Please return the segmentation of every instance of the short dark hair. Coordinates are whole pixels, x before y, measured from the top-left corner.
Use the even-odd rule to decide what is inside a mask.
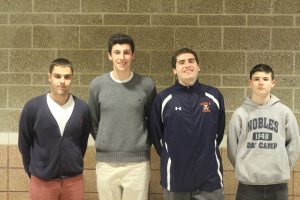
[[[177,57],[182,54],[186,53],[190,53],[193,54],[194,57],[197,63],[198,64],[199,64],[199,60],[197,55],[196,52],[195,53],[192,49],[188,48],[180,48],[182,49],[178,49],[177,52],[176,50],[172,58],[171,62],[172,68],[176,69],[174,68],[176,68]]]
[[[251,69],[250,74],[250,80],[251,80],[254,73],[259,72],[271,73],[271,77],[273,81],[274,79],[274,74],[273,70],[269,65],[265,64],[258,64],[256,65]]]
[[[52,74],[52,72],[55,66],[67,67],[71,68],[72,75],[73,73],[73,65],[68,59],[64,58],[58,58],[54,60],[53,60],[50,65],[49,69],[49,73]]]
[[[126,34],[121,33],[117,33],[113,35],[109,38],[108,45],[108,52],[111,54],[112,49],[113,45],[118,44],[129,44],[131,48],[132,53],[134,53],[135,47],[134,41],[133,41],[132,37]]]

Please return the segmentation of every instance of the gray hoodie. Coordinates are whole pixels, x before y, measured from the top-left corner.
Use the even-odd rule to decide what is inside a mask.
[[[234,112],[230,121],[227,142],[227,152],[229,160],[234,167],[237,178],[241,183],[255,185],[264,185],[275,184],[285,182],[290,178],[290,172],[294,166],[298,158],[300,149],[299,138],[299,131],[296,119],[293,113],[287,106],[283,105],[277,97],[271,94],[271,99],[266,105],[260,106],[254,103],[251,99],[247,97],[242,105]]]

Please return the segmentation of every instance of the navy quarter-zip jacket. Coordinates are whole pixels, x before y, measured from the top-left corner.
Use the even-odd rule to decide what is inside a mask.
[[[91,130],[91,118],[87,104],[78,98],[74,96],[73,97],[75,104],[73,111],[65,127],[63,135],[61,135],[58,125],[47,104],[46,95],[42,95],[34,98],[24,105],[19,122],[19,134],[18,145],[22,156],[24,168],[29,177],[33,175],[45,180],[75,176],[83,173],[83,158],[86,151],[88,138]]]
[[[172,86],[159,93],[156,97],[152,106],[150,117],[150,127],[151,139],[161,159],[161,185],[169,191],[176,192],[209,191],[219,189],[223,187],[223,181],[222,176],[223,172],[221,159],[219,149],[219,145],[223,138],[225,123],[225,112],[223,96],[218,89],[207,85],[201,84],[197,80],[194,85],[188,87],[181,85],[178,81]]]

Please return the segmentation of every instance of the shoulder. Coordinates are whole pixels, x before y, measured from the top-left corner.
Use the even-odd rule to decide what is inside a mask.
[[[88,105],[85,101],[78,97],[74,95],[72,95],[76,106],[76,104],[79,105],[80,107],[87,108],[88,108]]]
[[[92,80],[90,84],[90,87],[94,87],[96,84],[97,86],[108,80],[109,74],[110,73],[104,73],[106,74],[99,75],[93,79]]]
[[[134,73],[134,77],[142,84],[145,85],[149,85],[153,86],[154,84],[153,78],[152,80],[150,77],[149,77],[136,73]]]
[[[219,89],[215,87],[209,85],[203,84],[201,84],[202,88],[203,88],[204,92],[218,95],[223,96]]]
[[[24,108],[27,107],[33,106],[35,105],[39,106],[42,102],[46,101],[46,94],[42,95],[34,97],[25,103]]]

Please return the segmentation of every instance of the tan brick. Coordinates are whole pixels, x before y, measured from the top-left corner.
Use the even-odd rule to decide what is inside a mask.
[[[300,89],[295,89],[295,95],[294,99],[295,97],[294,106],[295,104],[294,111],[296,112],[300,112],[300,104],[299,103],[295,103],[300,99]],[[300,165],[299,167],[299,172],[300,170]],[[299,120],[300,123],[300,118],[298,118]],[[298,124],[300,124],[299,122]]]
[[[103,22],[102,15],[103,14],[58,14],[56,18],[57,19],[56,23],[58,24],[62,24],[87,25],[102,25],[102,20]]]
[[[101,48],[106,50],[107,48],[107,42],[112,34],[118,33],[119,32],[123,33],[124,31],[124,27],[103,27],[87,26],[83,26],[85,27],[81,27],[80,34],[80,47],[86,49],[84,48],[92,49],[96,49]]]
[[[236,200],[236,195],[233,195],[225,194],[225,200]]]
[[[0,168],[6,168],[8,165],[8,155],[7,151],[8,147],[7,145],[0,145]]]
[[[247,13],[251,14],[255,13],[260,14],[271,13],[271,2],[268,0],[250,0],[252,1],[244,0],[226,0],[225,5],[225,11],[226,13],[239,14],[244,13],[242,14],[247,14]]]
[[[293,107],[293,90],[291,89],[286,89],[276,88],[276,85],[275,87],[272,91],[272,93],[278,97],[281,101],[281,102],[287,106],[292,109]]]
[[[0,14],[0,24],[7,24],[8,22],[8,16],[5,14]]]
[[[127,1],[119,0],[112,1],[110,0],[97,0],[99,1],[91,0],[86,0],[81,2],[82,6],[81,4],[82,9],[81,7],[82,12],[88,13],[93,12],[91,13],[98,12],[102,12],[113,13],[115,12],[120,13],[124,13],[128,11],[128,5]]]
[[[160,168],[160,158],[156,151],[154,147],[152,147],[151,150],[151,169],[154,170],[159,170]]]
[[[7,100],[8,102],[7,97],[7,86],[0,86],[0,95],[1,93],[0,100],[0,108],[6,108],[7,106]]]
[[[273,4],[273,12],[276,14],[299,14],[300,12],[300,2],[296,0],[275,0]]]
[[[0,175],[1,179],[0,184],[0,191],[9,191],[7,190],[8,188],[8,183],[7,185],[8,181],[8,177],[7,170],[6,168],[0,168]]]
[[[12,50],[11,53],[9,61],[10,63],[10,69],[9,67],[10,72],[39,72],[48,73],[50,64],[55,58],[55,51],[47,50]]]
[[[9,86],[9,92],[8,90],[9,100],[9,107],[12,108],[19,108],[23,107],[26,102],[32,98],[46,93],[49,91],[49,87],[45,86]]]
[[[199,73],[198,78],[200,82],[201,83],[209,85],[216,87],[221,87],[222,83],[221,85],[221,76],[219,75],[202,75],[200,70],[200,75]]]
[[[150,186],[150,188],[149,192],[152,193],[162,193],[162,188],[160,184],[160,171],[158,170],[151,170]]]
[[[235,177],[235,175],[234,171],[224,171],[224,193],[227,194],[236,194],[238,182]]]
[[[11,73],[7,74],[0,74],[0,84],[30,84],[31,82],[31,75],[29,74],[24,74]]]
[[[242,15],[199,15],[199,25],[202,26],[245,26],[246,24],[246,17]]]
[[[300,195],[300,173],[298,172],[294,172],[294,177],[293,182],[294,186],[293,189],[293,194],[296,195]]]
[[[241,76],[241,75],[226,75],[222,76],[222,81],[223,85],[221,86],[238,87],[248,87],[248,83],[249,77],[248,75]]]
[[[84,168],[86,169],[90,169],[94,170],[96,165],[95,154],[96,154],[95,149],[95,147],[93,146],[88,146],[84,159]]]
[[[128,33],[132,36],[135,41],[135,42],[137,49],[164,49],[173,48],[174,46],[174,32],[172,28],[166,27],[130,27]]]
[[[295,73],[296,75],[300,75],[300,53],[297,53],[296,51],[296,55],[295,58],[296,56],[295,61]]]
[[[224,28],[224,49],[228,49],[235,50],[239,49],[242,50],[260,50],[269,49],[270,45],[269,46],[270,40],[270,30],[266,28]]]
[[[216,28],[212,27],[206,28],[189,27],[185,28],[180,27],[176,27],[175,30],[175,46],[176,48],[189,47],[194,49],[194,50],[198,49],[205,50],[219,50],[221,47],[221,28]]]
[[[71,93],[78,97],[87,102],[88,98],[88,86],[73,86],[71,89]]]
[[[146,51],[139,50],[135,51],[134,59],[135,59],[132,64],[132,70],[137,73],[145,74],[149,73],[150,69],[150,51]],[[105,65],[103,66],[107,66],[109,65]],[[110,69],[111,71],[111,67],[110,65]],[[110,62],[111,64],[111,61]]]
[[[298,172],[300,172],[300,159],[298,159],[294,168],[293,171]]]
[[[294,68],[294,54],[290,52],[261,52],[257,51],[259,52],[248,52],[247,55],[247,73],[248,75],[251,69],[251,68],[258,64],[263,63],[267,64],[273,68],[275,75],[275,76],[281,74],[293,74]]]
[[[293,26],[294,19],[293,16],[285,16],[277,15],[269,16],[253,15],[249,15],[247,19],[247,25],[250,26]]]
[[[0,12],[31,12],[32,10],[32,1],[30,0],[9,0],[11,1],[4,0],[0,0]]]
[[[31,46],[31,27],[29,26],[0,26],[0,48],[30,48]]]
[[[98,199],[98,193],[89,193],[85,192],[84,197],[85,200],[94,200]]]
[[[8,174],[9,180],[9,191],[28,191],[28,186],[29,180],[28,176],[25,172],[24,169],[9,169],[9,176]]]
[[[3,200],[7,200],[8,196],[7,192],[0,192],[0,199]]]
[[[51,14],[12,14],[11,16],[10,14],[9,22],[12,24],[55,24],[55,16]]]
[[[20,112],[21,111],[11,110],[1,110],[0,115],[0,122],[1,120],[0,127],[0,132],[16,132],[18,129],[18,123]]]
[[[221,93],[223,94],[226,107],[226,110],[229,111],[233,111],[241,105],[244,99],[244,89],[230,88],[220,88]]]
[[[97,192],[96,179],[96,174],[95,170],[84,170],[84,188],[85,192]]]
[[[161,194],[150,194],[149,196],[149,200],[163,200],[163,195]]]
[[[173,73],[171,64],[171,60],[174,52],[172,51],[164,51],[155,50],[151,51],[151,73],[156,74],[163,74],[172,75]]]
[[[177,12],[180,13],[186,13],[191,14],[189,13],[206,14],[218,14],[223,12],[223,5],[222,0],[216,0],[212,2],[213,1],[207,0],[202,0],[198,1],[190,0],[177,0]]]
[[[64,57],[68,59],[73,63],[74,67],[74,72],[77,73],[99,73],[101,72],[102,58],[102,51],[92,50],[62,50],[57,52],[58,57]]]
[[[294,183],[293,178],[294,180],[294,174],[295,173],[291,172],[291,177],[288,181],[288,195],[293,195],[293,190],[292,190]]]
[[[224,171],[234,171],[234,169],[227,156],[227,148],[223,148],[222,151],[222,155],[221,153],[222,157],[223,167]],[[228,121],[230,120],[229,118]]]
[[[200,65],[201,73],[205,74],[209,73],[210,74],[214,73],[219,74],[237,74],[244,73],[245,69],[245,54],[242,52],[231,52],[211,51],[208,51],[204,52],[200,52]]]
[[[63,26],[34,26],[33,29],[33,44],[34,48],[65,48],[63,49],[70,48],[78,48],[79,46],[79,27]]]
[[[0,71],[3,72],[7,72],[8,70],[8,51],[6,50],[0,50]]]
[[[166,0],[162,1],[158,0],[129,0],[129,12],[132,13],[173,13],[175,10],[175,1],[173,0]]]
[[[291,88],[295,87],[299,87],[300,85],[300,81],[298,77],[299,76],[276,76],[276,87],[291,87]]]
[[[174,84],[175,77],[172,75],[154,75],[150,77],[155,81],[155,82],[157,86],[164,86],[168,87]]]
[[[271,40],[272,49],[277,50],[299,50],[300,48],[300,29],[298,28],[273,28],[272,31],[272,42]]]
[[[151,18],[151,25],[157,25],[174,26],[196,26],[197,24],[197,16],[191,15],[152,15]]]
[[[23,164],[21,155],[19,149],[17,145],[9,145],[8,150],[9,148],[9,167],[12,168],[23,168]]]
[[[134,14],[105,14],[104,16],[104,20],[103,20],[105,25],[150,25],[150,15]]]
[[[80,1],[68,0],[61,1],[57,0],[35,0],[34,3],[34,12],[79,12],[80,10]]]
[[[97,76],[101,74],[94,73],[96,74],[81,74],[80,77],[80,85],[90,85],[90,83],[92,80],[93,79]]]
[[[30,200],[29,195],[29,193],[27,192],[9,192],[9,196],[8,200]]]

